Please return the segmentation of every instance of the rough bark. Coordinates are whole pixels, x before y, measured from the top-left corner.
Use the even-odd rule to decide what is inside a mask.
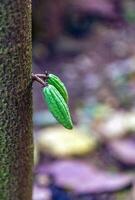
[[[33,153],[32,126],[32,112],[31,79],[31,0],[0,0],[0,200],[31,200],[32,192],[32,175]]]

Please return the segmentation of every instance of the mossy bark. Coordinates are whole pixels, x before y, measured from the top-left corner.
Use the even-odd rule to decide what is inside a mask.
[[[0,0],[0,200],[32,200],[32,176],[33,154],[32,124],[32,106],[31,83],[31,0]]]

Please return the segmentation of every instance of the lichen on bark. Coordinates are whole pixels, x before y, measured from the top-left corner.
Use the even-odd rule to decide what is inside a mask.
[[[31,22],[31,0],[0,0],[0,200],[31,200],[32,192],[32,176],[33,154],[32,124],[32,106],[31,83]]]

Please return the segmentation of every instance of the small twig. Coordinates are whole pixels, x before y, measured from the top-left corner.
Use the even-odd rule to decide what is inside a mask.
[[[48,78],[48,72],[46,70],[44,74],[36,74],[39,78],[43,78],[45,80],[49,79]]]
[[[32,81],[36,81],[40,83],[41,85],[42,83],[42,86],[46,87],[44,86],[46,86],[46,82],[41,79],[41,77],[40,77],[36,74],[32,73]]]
[[[46,74],[35,74],[40,78],[47,79],[47,78]]]

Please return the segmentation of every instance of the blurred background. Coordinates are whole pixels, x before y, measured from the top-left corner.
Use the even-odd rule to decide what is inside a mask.
[[[35,147],[34,158],[34,165],[33,196],[33,200],[135,200],[135,1],[133,0],[33,0],[33,73],[44,73],[46,69],[51,73],[58,75],[65,84],[69,93],[69,105],[74,124],[74,130],[67,130],[57,123],[53,117],[49,112],[43,100],[41,91],[41,87],[38,83],[34,83],[33,88],[33,96],[34,116],[33,114]]]

